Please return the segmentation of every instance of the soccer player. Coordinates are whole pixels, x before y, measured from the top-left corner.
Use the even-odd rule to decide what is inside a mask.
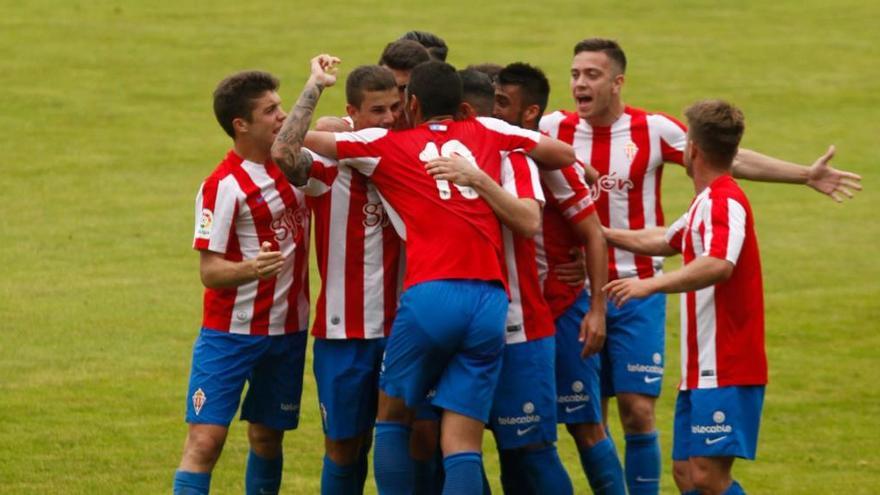
[[[433,60],[445,62],[448,54],[448,47],[445,41],[437,35],[424,31],[414,30],[406,33],[399,38],[401,40],[411,40],[417,42],[427,49],[432,61]]]
[[[605,306],[604,294],[599,290],[607,280],[607,262],[606,247],[590,193],[584,182],[584,172],[579,164],[559,171],[540,171],[547,203],[544,213],[543,234],[538,240],[539,265],[544,295],[549,304],[556,328],[555,363],[556,413],[557,421],[564,424],[576,443],[584,472],[594,492],[603,495],[625,493],[622,468],[615,451],[602,426],[599,385],[599,358],[596,353],[602,346],[604,338]],[[495,116],[528,129],[536,129],[548,102],[550,88],[548,80],[540,69],[521,63],[512,63],[499,72],[496,87]],[[586,291],[582,280],[573,285],[560,275],[559,268],[569,262],[572,251],[578,252],[584,244],[587,248],[591,291]],[[582,352],[578,342],[585,324],[600,331],[591,340],[591,352]]]
[[[316,316],[312,332],[315,338],[313,362],[325,440],[325,454],[321,485],[323,494],[361,494],[368,470],[367,463],[376,411],[379,371],[386,338],[391,328],[398,301],[401,253],[401,241],[391,225],[375,186],[362,174],[346,164],[315,155],[308,184],[303,188],[315,217],[316,254],[322,283],[316,306]],[[346,111],[356,130],[374,127],[388,129],[393,127],[400,112],[400,102],[394,76],[388,69],[374,65],[356,67],[346,79]]]
[[[441,62],[428,62],[414,68],[407,90],[406,114],[416,127],[398,132],[374,128],[353,133],[310,133],[306,142],[310,149],[335,159],[369,158],[358,165],[360,171],[369,176],[399,217],[400,231],[405,233],[407,266],[403,294],[383,361],[375,443],[375,475],[381,493],[411,493],[413,484],[413,467],[408,453],[409,431],[414,407],[422,402],[433,386],[432,405],[443,409],[441,437],[445,474],[444,493],[482,493],[480,449],[484,427],[500,369],[507,305],[501,256],[501,237],[498,221],[488,204],[471,189],[432,178],[424,169],[430,159],[455,154],[470,157],[494,178],[500,178],[500,151],[521,149],[551,166],[562,166],[575,160],[571,147],[532,131],[522,130],[492,119],[453,121],[461,102],[461,80],[453,67]],[[312,161],[301,148],[314,107],[325,84],[321,80],[335,60],[327,56],[315,58],[311,77],[273,147],[273,156],[283,164],[290,177],[307,177]]]
[[[687,128],[673,118],[624,105],[621,94],[625,80],[626,56],[616,41],[593,38],[576,43],[571,69],[571,90],[576,106],[576,112],[557,111],[542,117],[541,130],[574,146],[579,159],[592,165],[602,175],[593,187],[599,217],[604,226],[612,228],[641,229],[664,225],[660,198],[660,182],[663,164],[668,161],[681,164]],[[659,493],[660,452],[655,423],[655,404],[660,392],[664,366],[665,295],[661,293],[633,299],[621,307],[609,306],[607,316],[608,341],[602,352],[602,392],[604,397],[616,396],[621,420],[626,437],[625,470],[630,495]],[[858,175],[834,169],[828,164],[835,151],[833,146],[809,168],[741,149],[735,158],[732,171],[733,176],[756,180],[805,184],[839,201],[860,188]],[[663,259],[633,254],[611,247],[609,251],[609,278],[613,280],[627,277],[650,278],[661,271]]]
[[[221,81],[214,93],[214,113],[223,130],[233,139],[233,147],[212,174],[202,184],[197,197],[194,248],[200,252],[200,275],[205,288],[202,329],[194,345],[186,417],[189,428],[182,459],[174,478],[174,494],[208,494],[211,473],[224,445],[229,425],[237,410],[245,382],[249,383],[240,418],[248,422],[249,453],[245,481],[247,494],[278,493],[282,474],[282,441],[285,430],[295,429],[298,424],[309,312],[307,254],[310,218],[302,193],[292,188],[270,156],[271,146],[285,118],[277,91],[279,81],[266,72],[250,71],[235,74]]]
[[[544,200],[536,165],[522,152],[512,152],[505,156],[502,167],[502,188],[483,171],[474,167],[461,157],[443,158],[431,162],[427,171],[438,179],[449,180],[458,185],[474,188],[487,201],[502,221],[505,262],[510,288],[510,300],[506,321],[505,346],[501,371],[490,414],[489,426],[495,437],[502,469],[502,483],[505,493],[537,493],[572,494],[573,488],[556,449],[554,350],[554,327],[550,309],[542,295],[535,241],[531,238],[540,231],[541,219],[540,205]],[[475,115],[487,116],[492,114],[495,90],[488,76],[473,69],[459,71],[463,84],[465,118]],[[519,199],[512,203],[526,212],[503,206],[515,197]]]
[[[673,448],[674,476],[679,490],[685,494],[744,494],[743,488],[730,476],[735,457],[754,459],[767,374],[767,365],[764,344],[764,314],[761,269],[753,215],[747,198],[732,177],[733,164],[744,128],[743,115],[738,109],[723,101],[707,100],[695,104],[686,110],[689,129],[683,160],[697,195],[686,213],[668,228],[628,229],[608,229],[608,242],[625,250],[651,256],[667,256],[681,252],[684,265],[680,270],[644,279],[632,277],[618,279],[605,286],[610,301],[618,305],[656,293],[681,293],[681,383],[675,411]]]

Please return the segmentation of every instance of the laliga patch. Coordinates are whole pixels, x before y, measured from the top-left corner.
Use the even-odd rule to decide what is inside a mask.
[[[206,402],[206,396],[202,389],[198,388],[192,397],[192,401],[196,416],[198,415]]]
[[[197,237],[204,238],[210,238],[213,222],[213,214],[211,210],[207,209],[203,209],[200,216],[199,222],[196,233]]]

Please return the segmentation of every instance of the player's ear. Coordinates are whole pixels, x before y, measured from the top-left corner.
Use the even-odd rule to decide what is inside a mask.
[[[233,119],[232,123],[235,134],[243,134],[248,131],[249,123],[245,119],[240,117],[237,117]]]
[[[614,94],[620,94],[622,90],[622,87],[625,81],[625,74],[619,73],[614,76],[613,84],[613,88]]]
[[[459,114],[462,119],[468,119],[476,117],[477,113],[473,106],[472,106],[467,102],[461,102],[459,109]]]
[[[346,114],[354,120],[358,112],[358,108],[351,104],[347,103],[346,106]]]
[[[536,104],[532,104],[527,106],[523,112],[523,122],[537,122],[539,116],[541,111],[540,106]]]

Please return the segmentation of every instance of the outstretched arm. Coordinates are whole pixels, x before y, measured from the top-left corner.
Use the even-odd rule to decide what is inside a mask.
[[[333,85],[336,80],[336,67],[341,60],[330,55],[322,54],[311,59],[311,74],[301,94],[286,119],[272,147],[272,158],[281,169],[290,182],[298,186],[306,185],[310,173],[312,158],[302,147],[316,105],[323,89]],[[335,140],[332,134],[328,134],[324,138],[311,140],[309,144],[316,152],[329,157],[335,157]]]
[[[726,260],[709,256],[701,256],[680,269],[650,278],[644,279],[633,277],[615,280],[607,284],[603,289],[607,293],[609,300],[619,307],[631,299],[645,297],[656,292],[671,293],[678,293],[694,291],[725,281],[733,274],[734,264]]]
[[[854,173],[833,168],[830,164],[835,152],[835,148],[832,144],[825,154],[820,157],[809,167],[800,165],[775,158],[747,149],[740,149],[734,160],[733,173],[735,177],[758,181],[800,184],[805,184],[819,192],[828,196],[838,202],[842,202],[845,197],[852,198],[854,193],[862,189],[860,176]]]
[[[679,253],[668,244],[665,237],[666,229],[663,227],[635,230],[619,229],[610,229],[602,227],[607,243],[615,247],[638,254],[652,256],[670,256]]]

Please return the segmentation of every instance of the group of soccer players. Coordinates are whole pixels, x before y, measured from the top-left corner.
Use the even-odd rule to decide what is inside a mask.
[[[323,117],[308,131],[321,93],[336,82],[337,58],[322,54],[311,60],[311,75],[289,116],[281,109],[277,79],[264,71],[241,72],[224,79],[214,92],[214,115],[235,144],[202,186],[197,197],[195,239],[205,291],[203,327],[195,343],[187,402],[188,436],[174,482],[175,494],[205,493],[247,381],[241,418],[248,421],[247,493],[277,493],[281,484],[283,435],[298,423],[308,320],[308,244],[312,227],[321,282],[313,326],[314,371],[325,438],[321,493],[363,493],[371,448],[379,493],[486,493],[480,446],[485,427],[496,436],[504,493],[573,493],[572,483],[555,450],[557,423],[564,423],[578,449],[584,473],[595,494],[658,494],[661,460],[654,410],[664,371],[665,293],[682,292],[682,377],[674,424],[673,473],[681,493],[743,493],[730,474],[734,457],[754,458],[766,378],[761,277],[752,210],[732,177],[806,184],[838,200],[860,188],[858,176],[829,167],[833,149],[808,168],[738,148],[744,128],[742,113],[718,99],[698,102],[686,111],[689,128],[668,116],[625,106],[621,98],[627,59],[616,41],[592,38],[576,43],[571,68],[571,91],[577,110],[545,114],[550,88],[545,74],[531,64],[481,65],[458,71],[444,62],[448,49],[440,37],[416,30],[387,45],[378,64],[355,67],[346,78],[346,117]],[[666,229],[660,203],[660,177],[665,162],[684,164],[698,194],[687,213]],[[623,466],[605,426],[609,397],[616,397],[626,439]],[[683,253],[683,269],[662,274],[662,256]]]

